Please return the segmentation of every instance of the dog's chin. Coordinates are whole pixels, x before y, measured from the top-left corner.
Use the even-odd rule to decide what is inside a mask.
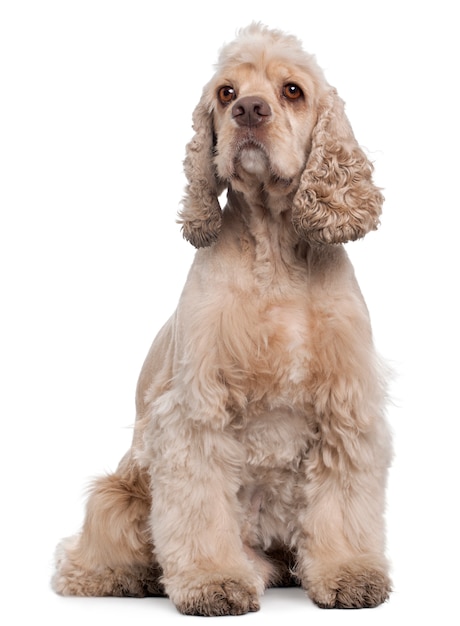
[[[285,195],[297,190],[300,173],[280,171],[280,169],[271,157],[270,151],[264,142],[252,137],[250,138],[245,137],[234,141],[231,147],[227,146],[226,150],[217,149],[215,162],[217,174],[221,183],[230,185],[239,191],[245,193],[249,192],[253,193],[262,191],[266,194]]]
[[[241,169],[248,174],[261,178],[265,178],[270,171],[270,167],[267,155],[265,153],[261,148],[255,146],[249,145],[243,148],[237,157],[237,163]]]
[[[253,143],[249,143],[240,147],[235,156],[233,166],[233,175],[229,178],[247,182],[255,179],[261,183],[267,191],[270,189],[276,189],[280,190],[284,193],[289,190],[293,182],[293,178],[284,176],[276,171],[264,146]]]

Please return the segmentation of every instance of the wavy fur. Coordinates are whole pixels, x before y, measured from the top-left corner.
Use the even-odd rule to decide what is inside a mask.
[[[206,87],[194,115],[195,134],[188,146],[185,167],[188,183],[181,219],[184,236],[198,249],[176,311],[157,335],[141,371],[136,394],[136,422],[132,446],[115,473],[98,479],[91,489],[82,531],[58,546],[52,587],[63,595],[167,595],[182,614],[235,615],[258,610],[262,592],[270,585],[300,584],[319,607],[374,607],[387,599],[390,589],[385,549],[384,508],[386,478],[392,447],[385,419],[385,372],[374,349],[368,313],[344,248],[336,243],[361,236],[377,225],[382,197],[371,181],[372,168],[355,141],[339,98],[326,82],[313,57],[305,54],[296,38],[254,24],[222,51],[216,73]],[[232,86],[235,98],[228,104],[218,99],[220,86]],[[227,205],[221,210],[217,196],[227,187]],[[243,107],[253,106],[252,114],[236,120]],[[262,100],[265,114],[260,121],[256,109]]]

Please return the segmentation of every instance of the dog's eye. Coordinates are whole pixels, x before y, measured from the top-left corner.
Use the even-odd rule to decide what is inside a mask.
[[[234,100],[236,97],[236,92],[234,88],[230,86],[222,86],[218,91],[218,97],[221,103],[223,104],[227,104]]]
[[[283,95],[288,99],[292,100],[296,100],[300,98],[303,94],[303,93],[300,87],[293,83],[287,83],[283,88]]]

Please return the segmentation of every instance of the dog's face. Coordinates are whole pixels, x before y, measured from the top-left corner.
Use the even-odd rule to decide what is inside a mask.
[[[195,133],[187,147],[184,169],[188,182],[180,216],[184,237],[198,248],[212,245],[218,239],[222,224],[221,208],[218,199],[223,190],[229,187],[242,193],[249,201],[269,205],[270,210],[291,211],[291,225],[300,239],[321,244],[336,244],[360,238],[378,226],[383,196],[372,180],[373,166],[358,144],[344,111],[344,106],[335,89],[328,84],[313,56],[306,53],[296,38],[254,24],[241,32],[238,38],[222,50],[215,75],[207,85],[193,115]]]
[[[264,59],[262,53],[259,58],[238,64],[228,63],[220,71],[210,87],[213,100],[213,118],[215,137],[215,161],[218,177],[226,181],[245,181],[248,177],[257,177],[265,186],[289,189],[297,185],[299,177],[304,168],[311,146],[311,134],[316,122],[318,89],[314,79],[308,72],[289,61],[287,56],[274,55]]]

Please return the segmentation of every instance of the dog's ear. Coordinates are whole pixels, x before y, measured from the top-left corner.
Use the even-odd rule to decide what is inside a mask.
[[[218,201],[219,190],[215,168],[213,161],[214,139],[212,119],[212,115],[208,101],[206,87],[203,95],[193,114],[193,127],[195,134],[187,145],[184,163],[184,170],[188,182],[178,221],[182,226],[183,236],[197,248],[209,246],[217,239],[221,226],[221,208]]]
[[[383,200],[383,196],[372,180],[373,166],[357,143],[345,114],[343,101],[338,97],[335,89],[331,89],[320,104],[319,116],[313,132],[311,151],[294,200],[293,215],[293,224],[298,234],[304,239],[320,243],[341,243],[363,237],[366,233],[378,227]]]

